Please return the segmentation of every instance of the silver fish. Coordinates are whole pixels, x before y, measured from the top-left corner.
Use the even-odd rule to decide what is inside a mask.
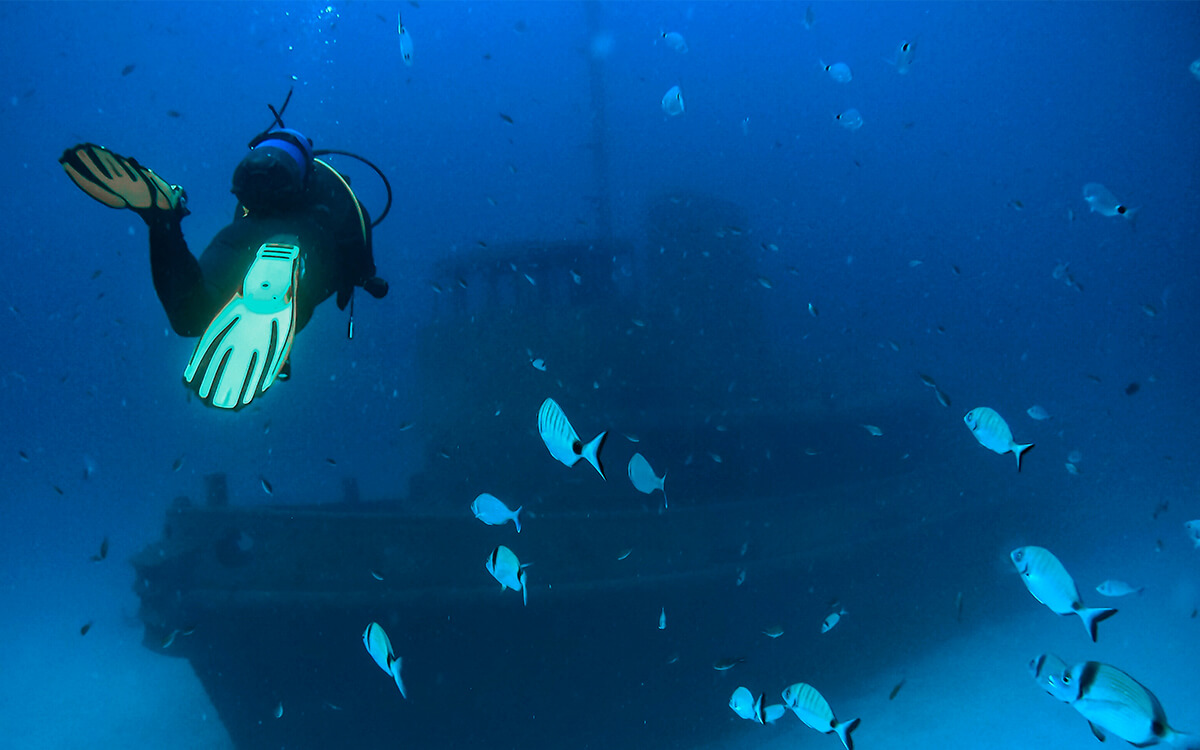
[[[1021,465],[1021,455],[1035,444],[1017,444],[1013,439],[1011,430],[1003,418],[993,409],[986,407],[978,407],[969,411],[964,417],[964,422],[981,445],[999,454],[1011,452],[1015,455],[1019,472]]]
[[[362,637],[364,645],[372,658],[381,669],[392,676],[402,696],[407,699],[406,690],[401,675],[401,658],[395,656],[390,640],[381,626],[377,623],[371,622],[365,630]]]
[[[1083,188],[1083,197],[1089,208],[1089,212],[1095,212],[1107,217],[1123,216],[1127,219],[1133,219],[1138,209],[1129,207],[1119,200],[1103,185],[1099,183],[1086,183]]]
[[[896,68],[897,73],[903,75],[909,72],[913,63],[915,53],[914,44],[908,40],[900,41],[895,50],[891,59],[884,59]]]
[[[839,722],[825,698],[811,685],[804,683],[795,683],[786,688],[782,694],[785,706],[791,709],[807,726],[823,733],[836,733],[847,750],[852,750],[851,733],[861,721],[857,718],[847,722]]]
[[[833,629],[839,622],[842,616],[846,615],[847,611],[843,608],[838,611],[829,614],[823,621],[821,627],[821,633],[826,633]]]
[[[1031,418],[1038,421],[1044,421],[1052,418],[1046,409],[1039,405],[1033,405],[1026,410],[1027,415]]]
[[[509,509],[505,503],[489,493],[482,493],[475,498],[471,505],[471,510],[475,518],[488,525],[503,525],[511,520],[514,524],[518,533],[522,530],[519,515],[524,506],[520,506],[514,511]]]
[[[1078,614],[1093,642],[1097,641],[1097,627],[1099,622],[1116,614],[1118,610],[1109,608],[1088,608],[1084,606],[1075,583],[1061,562],[1047,549],[1034,546],[1015,548],[1009,556],[1030,593],[1053,612],[1060,615]]]
[[[740,685],[733,693],[729,701],[729,707],[741,718],[746,719],[750,719],[754,718],[754,710],[755,698],[748,688]]]
[[[547,398],[540,407],[538,415],[538,428],[543,441],[553,457],[569,467],[573,467],[581,458],[586,459],[604,479],[605,475],[600,461],[599,454],[607,435],[607,431],[602,432],[586,444],[582,442],[560,407],[553,399]]]
[[[402,58],[406,66],[411,66],[413,59],[413,44],[411,36],[403,24],[400,13],[398,11],[398,29],[399,41]]]
[[[513,551],[502,544],[494,549],[485,563],[485,567],[488,571],[502,586],[502,591],[510,588],[522,592],[523,604],[527,607],[527,592],[525,566],[521,565],[518,558]]]
[[[677,85],[672,87],[666,92],[662,98],[661,105],[664,112],[670,116],[676,116],[684,114],[685,106],[680,87]]]
[[[1077,664],[1069,669],[1048,675],[1045,686],[1052,696],[1069,704],[1087,720],[1094,735],[1103,742],[1110,733],[1139,748],[1162,744],[1187,750],[1200,750],[1200,736],[1181,733],[1170,726],[1162,706],[1152,692],[1126,673],[1108,664],[1090,661]]]
[[[686,54],[689,50],[688,46],[684,37],[679,32],[661,32],[661,37],[671,49],[680,54]]]
[[[1135,587],[1120,580],[1107,579],[1095,588],[1102,595],[1110,597],[1120,597],[1132,594],[1139,594],[1144,591],[1144,587]]]
[[[1192,520],[1184,523],[1184,525],[1188,536],[1193,542],[1195,547],[1200,549],[1200,520]]]
[[[628,475],[634,487],[640,492],[646,494],[651,494],[656,490],[662,491],[664,496],[664,506],[666,505],[665,490],[665,481],[666,471],[661,477],[657,476],[647,460],[639,453],[635,453],[631,458],[628,465]]]

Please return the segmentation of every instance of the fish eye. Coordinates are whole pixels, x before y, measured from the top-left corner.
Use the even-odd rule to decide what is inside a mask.
[[[577,455],[581,455],[582,451],[582,443],[577,440],[572,443],[572,449],[573,453]]]
[[[1127,207],[1123,205],[1120,205],[1116,207],[1116,212],[1119,214],[1125,214],[1127,211]]]

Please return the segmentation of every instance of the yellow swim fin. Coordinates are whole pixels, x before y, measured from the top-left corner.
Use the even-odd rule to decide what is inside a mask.
[[[123,157],[102,146],[85,142],[66,150],[59,159],[66,173],[77,186],[97,201],[112,208],[133,210],[147,220],[157,211],[179,212],[186,216],[186,192],[178,186],[169,184],[150,169],[142,166],[133,158]]]

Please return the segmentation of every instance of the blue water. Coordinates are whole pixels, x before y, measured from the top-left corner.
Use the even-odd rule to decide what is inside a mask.
[[[495,445],[499,473],[513,442],[542,451],[530,431],[540,398],[569,392],[570,414],[594,434],[615,401],[653,412],[652,388],[669,388],[685,405],[692,382],[637,380],[677,359],[694,379],[712,373],[691,417],[710,427],[738,409],[794,414],[800,401],[820,404],[824,433],[790,423],[771,435],[678,434],[657,422],[643,451],[671,474],[672,502],[779,485],[806,448],[820,449],[822,483],[900,476],[895,497],[918,506],[924,493],[1015,508],[984,532],[967,522],[957,533],[979,536],[997,577],[978,586],[1004,588],[1017,605],[1058,624],[1006,574],[1004,555],[1017,544],[1058,546],[1092,563],[1084,590],[1124,569],[1143,576],[1184,643],[1196,651],[1196,560],[1182,523],[1199,516],[1196,412],[1200,221],[1200,81],[1187,68],[1200,54],[1200,6],[1194,3],[813,3],[814,28],[804,28],[805,3],[606,3],[592,9],[578,3],[406,3],[264,4],[194,3],[7,3],[0,6],[0,123],[14,154],[4,171],[0,394],[5,423],[0,435],[0,645],[11,689],[36,694],[61,642],[85,670],[91,641],[137,642],[128,558],[158,537],[167,504],[177,496],[203,497],[205,474],[224,472],[238,504],[333,502],[353,476],[364,499],[392,499],[417,512],[457,506],[458,500],[408,496],[407,488],[445,448],[426,431],[431,400],[476,395],[428,393],[415,343],[423,329],[448,322],[436,264],[524,241],[595,242],[604,199],[611,208],[611,235],[633,251],[599,267],[622,292],[606,314],[616,327],[661,312],[671,340],[613,358],[611,376],[556,383],[552,358],[544,387],[510,397],[521,428],[496,435],[482,418],[462,445]],[[293,378],[236,415],[189,401],[179,377],[194,344],[171,333],[151,284],[142,221],[88,201],[54,163],[64,147],[90,140],[137,158],[189,192],[185,234],[197,254],[233,212],[229,174],[291,87],[286,120],[323,147],[352,150],[376,162],[390,178],[396,205],[375,234],[375,260],[392,293],[380,302],[358,295],[354,340],[345,338],[347,317],[327,302],[296,340]],[[737,206],[737,272],[702,290],[688,283],[688,265],[728,227],[706,227],[694,243],[646,218],[668,196],[690,194]],[[1191,666],[1144,644],[1103,654],[1136,675],[1162,669],[1160,699],[1200,732]],[[1036,442],[1022,469],[977,445],[960,421],[967,408],[985,405],[1004,413],[1020,442]],[[1136,222],[1088,212],[1081,187],[1099,181],[1137,211]],[[633,424],[613,425],[609,476],[636,509],[647,502],[622,482]],[[0,734],[55,722],[66,701],[56,696],[40,712],[0,710]],[[757,381],[760,357],[795,373],[761,404],[735,384]],[[342,161],[363,201],[378,215],[385,194],[370,171]],[[62,729],[21,746],[75,747],[90,737],[87,725]],[[398,9],[415,43],[414,65],[401,62],[395,29]],[[857,554],[839,568],[848,579],[873,576],[880,562]],[[682,87],[686,113],[668,118],[659,101],[673,84]],[[914,45],[912,69],[903,75],[887,61],[903,39]],[[100,717],[120,714],[101,690],[81,697]],[[854,80],[837,84],[816,63],[848,62]],[[1091,747],[1082,719],[1074,718],[1065,747]],[[933,375],[953,401],[942,408],[917,373]],[[538,341],[504,341],[523,368]],[[678,55],[659,36],[672,29],[685,35],[690,51]],[[508,363],[474,360],[469,369],[478,382]],[[833,117],[854,107],[865,123],[851,132]],[[1039,695],[1030,705],[1058,716],[1071,710]],[[898,599],[932,597],[916,577]],[[103,565],[87,562],[105,536],[112,547]],[[726,711],[731,681],[718,687],[713,711]],[[1037,403],[1055,417],[1038,423],[1023,413]],[[1063,468],[1071,450],[1079,450],[1078,477]],[[1052,274],[1066,263],[1078,289]],[[864,421],[885,428],[880,439],[861,430]],[[677,746],[665,729],[656,746]],[[1078,642],[1075,660],[1095,656]]]

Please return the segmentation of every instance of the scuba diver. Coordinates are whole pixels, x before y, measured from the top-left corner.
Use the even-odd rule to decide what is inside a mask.
[[[316,306],[335,294],[339,310],[350,304],[349,336],[353,338],[353,292],[360,286],[377,300],[388,293],[388,283],[377,276],[372,250],[372,230],[391,208],[391,188],[379,167],[352,153],[330,149],[314,150],[310,139],[283,124],[282,116],[291,97],[291,90],[279,110],[268,104],[275,121],[249,143],[250,151],[233,170],[232,192],[239,201],[231,224],[218,232],[198,260],[190,253],[182,232],[181,221],[188,213],[185,191],[134,160],[89,142],[66,150],[58,160],[72,181],[91,197],[112,208],[134,210],[149,227],[150,262],[154,287],[175,333],[200,339],[184,371],[184,382],[209,406],[239,410],[290,373],[289,356],[294,335],[309,321]],[[358,159],[379,173],[387,190],[387,205],[374,223],[351,189],[348,180],[320,157],[325,154],[341,154]]]

